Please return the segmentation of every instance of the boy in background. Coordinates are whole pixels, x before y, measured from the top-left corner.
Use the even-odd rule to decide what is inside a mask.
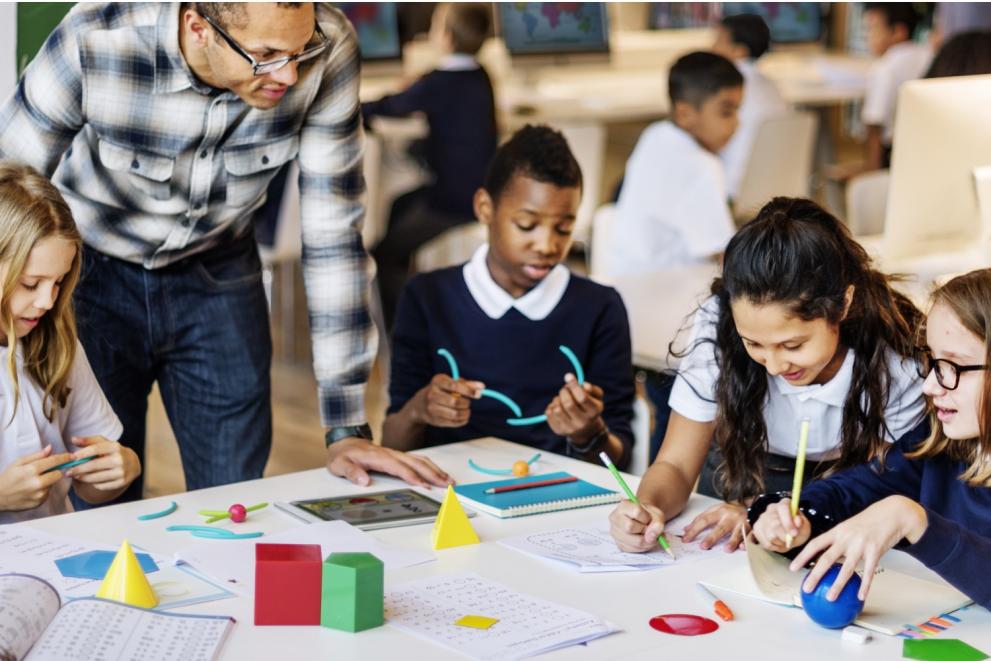
[[[712,51],[732,61],[744,78],[744,94],[738,113],[739,127],[720,155],[725,171],[727,191],[731,199],[736,197],[760,125],[765,119],[787,115],[791,108],[782,97],[775,84],[759,71],[757,62],[769,49],[771,41],[769,28],[761,16],[754,14],[741,14],[722,18],[720,22]]]
[[[708,52],[693,52],[677,60],[669,72],[669,92],[671,103],[671,119],[652,124],[642,134],[627,164],[625,178],[618,202],[614,227],[610,229],[606,249],[605,269],[609,276],[634,274],[685,265],[716,257],[720,254],[735,230],[728,204],[723,168],[717,155],[727,144],[737,128],[739,109],[743,95],[744,79],[732,62],[720,55]]]
[[[865,161],[845,167],[834,168],[830,174],[835,179],[844,180],[861,173],[889,167],[898,90],[903,82],[924,77],[932,59],[932,51],[928,45],[913,42],[912,38],[919,22],[919,16],[911,3],[893,3],[866,3],[863,16],[868,47],[873,55],[879,57],[870,68],[861,117],[866,128]]]
[[[473,220],[472,195],[482,183],[486,168],[495,151],[497,140],[493,89],[488,75],[475,58],[490,30],[491,16],[489,6],[484,4],[441,4],[435,9],[429,37],[443,54],[440,64],[401,93],[363,104],[362,111],[366,124],[375,116],[403,116],[418,112],[425,113],[429,128],[424,157],[434,178],[430,184],[397,198],[392,206],[386,235],[372,251],[378,267],[378,279],[387,328],[391,329],[398,297],[408,276],[411,257],[418,247],[452,227]]]

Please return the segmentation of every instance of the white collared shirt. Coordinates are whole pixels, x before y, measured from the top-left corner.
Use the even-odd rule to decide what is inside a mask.
[[[615,219],[607,234],[604,263],[606,274],[612,276],[635,274],[698,263],[722,251],[735,230],[727,201],[723,169],[719,158],[705,149],[688,133],[668,120],[650,125],[643,133],[628,161]]]
[[[462,71],[478,69],[480,65],[474,56],[461,53],[452,53],[443,57],[435,69],[446,71]]]
[[[850,349],[837,373],[828,383],[793,386],[780,376],[768,377],[768,392],[763,411],[768,437],[768,450],[773,454],[795,457],[801,422],[805,417],[811,420],[806,456],[811,460],[835,459],[839,456],[844,405],[851,386],[855,355]],[[716,419],[715,387],[718,373],[714,355],[714,345],[708,341],[714,339],[718,308],[713,296],[703,303],[696,314],[689,342],[685,347],[691,351],[681,362],[669,402],[671,408],[687,418],[701,422],[710,422]],[[885,440],[892,442],[917,426],[925,416],[925,405],[922,384],[914,362],[889,351],[887,361],[890,378],[889,399],[885,407],[884,415],[889,434]]]
[[[16,363],[20,396],[15,410],[14,405],[14,384],[6,368],[8,347],[0,347],[0,362],[4,367],[0,371],[0,473],[20,457],[41,451],[46,445],[51,445],[53,455],[78,449],[70,444],[73,437],[101,436],[116,441],[122,433],[122,426],[97,382],[81,344],[77,342],[75,358],[69,374],[70,393],[65,406],[56,407],[52,420],[46,419],[43,407],[44,391],[24,369],[19,344],[17,348]],[[51,488],[45,502],[33,509],[18,511],[0,511],[0,524],[13,523],[72,511],[67,495],[72,479],[64,477]]]
[[[562,298],[568,286],[571,275],[569,270],[562,264],[557,264],[539,284],[519,298],[514,298],[494,281],[486,262],[488,243],[479,247],[463,268],[463,276],[467,287],[472,297],[486,315],[492,319],[501,319],[511,308],[515,308],[529,320],[538,321],[544,319],[554,310]]]
[[[931,48],[927,45],[907,41],[893,45],[877,60],[871,65],[861,116],[863,123],[867,125],[878,125],[883,127],[883,144],[891,145],[898,91],[902,83],[923,77],[930,64],[933,54]]]
[[[784,116],[790,112],[791,108],[781,95],[775,83],[760,72],[755,61],[750,58],[733,62],[744,77],[743,99],[738,112],[739,125],[732,138],[719,154],[724,167],[727,191],[731,198],[735,198],[739,190],[759,127],[765,119]]]

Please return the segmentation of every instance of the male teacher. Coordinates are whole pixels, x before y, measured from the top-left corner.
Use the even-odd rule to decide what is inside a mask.
[[[377,341],[367,308],[370,267],[359,233],[363,215],[362,138],[358,96],[359,56],[354,30],[339,11],[321,3],[81,3],[66,16],[25,71],[14,94],[0,110],[0,157],[22,161],[51,176],[69,202],[85,242],[82,278],[75,297],[81,340],[99,381],[124,426],[123,440],[143,458],[148,394],[157,381],[181,453],[188,490],[260,477],[269,455],[272,431],[270,380],[271,341],[260,264],[251,226],[252,213],[264,202],[267,184],[283,165],[295,159],[300,171],[303,264],[322,419],[326,432],[328,470],[361,485],[369,482],[369,469],[394,474],[414,484],[447,484],[448,476],[428,460],[372,445],[362,397]],[[141,480],[137,480],[122,498],[141,498]]]

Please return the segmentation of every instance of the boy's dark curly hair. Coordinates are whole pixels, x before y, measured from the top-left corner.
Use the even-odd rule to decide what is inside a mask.
[[[564,136],[558,131],[544,125],[528,125],[519,130],[506,142],[499,147],[489,166],[483,185],[493,201],[497,200],[514,176],[521,175],[534,180],[563,188],[582,187],[582,175],[581,170]]]

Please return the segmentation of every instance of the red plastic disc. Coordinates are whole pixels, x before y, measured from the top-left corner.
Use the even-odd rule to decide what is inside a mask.
[[[716,631],[719,627],[718,623],[711,619],[700,616],[688,614],[664,614],[650,618],[649,625],[656,630],[664,633],[687,636],[692,636],[708,634]]]
[[[354,497],[349,500],[349,504],[357,504],[374,503],[376,499],[364,497]]]

